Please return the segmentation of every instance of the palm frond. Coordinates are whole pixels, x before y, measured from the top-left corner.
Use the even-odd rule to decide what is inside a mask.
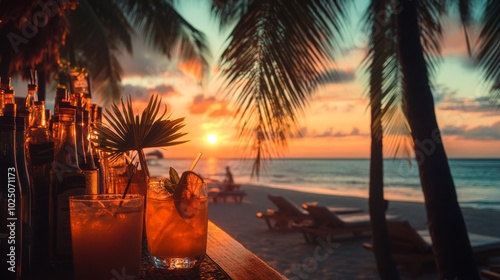
[[[332,48],[331,44],[342,29],[341,19],[344,15],[344,1],[322,1],[318,0],[300,1],[273,1],[255,0],[238,2],[248,6],[241,8],[242,14],[228,38],[228,45],[220,60],[221,73],[225,80],[221,90],[227,94],[237,95],[234,99],[238,121],[240,142],[249,148],[251,154],[255,155],[254,171],[253,175],[259,175],[262,160],[269,159],[287,146],[288,140],[296,136],[300,128],[297,116],[307,105],[307,101],[321,80],[319,73],[321,70],[328,69],[331,62]]]
[[[201,80],[208,73],[209,67],[210,53],[205,36],[204,34],[196,29],[177,12],[171,1],[156,0],[146,1],[127,0],[119,2],[121,6],[133,23],[134,26],[145,39],[148,44],[170,58],[178,54],[181,59],[191,64],[191,70],[196,77]]]
[[[377,110],[372,109],[374,114],[372,122],[372,127],[375,137],[382,137],[384,134],[385,145],[393,157],[405,157],[409,159],[411,157],[413,141],[411,137],[411,132],[406,118],[405,107],[402,96],[403,92],[401,71],[399,61],[396,34],[395,16],[391,11],[390,1],[385,1],[373,0],[365,13],[364,28],[366,33],[371,34],[368,47],[368,52],[362,63],[362,67],[369,73],[368,78],[368,91],[370,99],[369,106],[373,107]],[[378,5],[384,6],[379,9]],[[383,125],[376,125],[380,122]],[[385,12],[375,12],[380,10]]]
[[[418,8],[418,21],[419,25],[421,42],[428,72],[430,77],[434,76],[438,64],[441,60],[441,44],[443,36],[443,33],[441,20],[446,12],[445,6],[442,0],[424,0],[418,2],[417,10]]]
[[[132,30],[125,17],[119,7],[108,1],[103,2],[95,0],[81,0],[76,10],[69,15],[70,27],[70,32],[67,39],[68,44],[64,49],[66,53],[66,58],[70,60],[74,64],[88,68],[93,87],[100,93],[100,97],[103,101],[108,102],[117,98],[121,95],[121,77],[123,70],[120,64],[118,57],[124,50],[131,51],[131,38]]]
[[[247,8],[252,0],[226,0],[228,1],[220,0],[212,0],[211,6],[211,10],[212,14],[218,21],[220,25],[221,30],[223,30],[233,23],[238,19],[245,13]]]
[[[0,71],[3,77],[19,75],[28,80],[30,77],[26,70],[36,68],[45,73],[46,81],[50,80],[51,74],[57,72],[58,68],[58,62],[60,55],[59,48],[64,42],[64,38],[68,29],[64,16],[77,1],[71,0],[53,6],[50,12],[44,10],[44,3],[33,1],[0,1],[0,38],[2,38],[2,44],[0,44],[0,60],[2,64]],[[40,26],[38,27],[33,24],[33,18],[37,19]]]
[[[479,36],[479,42],[478,40],[476,59],[479,65],[482,69],[484,78],[492,84],[491,95],[498,106],[500,106],[500,69],[499,65],[500,57],[500,22],[498,16],[500,13],[500,1],[492,0],[488,0],[485,6],[482,18],[482,29]]]
[[[96,128],[98,135],[97,143],[100,149],[111,154],[112,159],[118,157],[129,151],[136,151],[140,152],[146,148],[163,147],[177,145],[187,142],[179,139],[187,134],[179,131],[186,125],[183,122],[185,118],[170,120],[167,114],[167,106],[160,115],[161,103],[161,98],[154,94],[150,99],[147,106],[140,115],[134,115],[134,109],[132,100],[129,95],[125,102],[122,98],[119,104],[115,103],[105,110],[104,118],[105,120],[104,124]]]

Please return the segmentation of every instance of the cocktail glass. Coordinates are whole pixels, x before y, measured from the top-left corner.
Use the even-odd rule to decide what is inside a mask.
[[[144,203],[144,196],[136,195],[127,195],[123,200],[121,195],[86,195],[70,197],[70,214],[74,272],[75,280],[101,279],[105,280],[116,279],[121,279],[125,276],[130,277],[139,277],[142,242]]]
[[[175,201],[174,196],[164,189],[161,178],[157,178],[149,181],[146,208],[146,232],[149,250],[152,260],[157,268],[172,270],[181,269],[197,268],[205,256],[206,252],[208,220],[208,207],[207,186],[204,182],[199,197],[194,197],[188,201]]]

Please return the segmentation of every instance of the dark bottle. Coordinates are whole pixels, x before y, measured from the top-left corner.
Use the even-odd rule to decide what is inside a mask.
[[[71,236],[70,229],[69,206],[69,196],[85,194],[86,184],[85,175],[78,166],[75,125],[75,107],[63,102],[59,108],[59,123],[58,136],[55,141],[54,160],[53,167],[51,171],[51,180],[49,210],[49,224],[51,264],[58,268],[70,267],[72,262]]]
[[[105,168],[103,167],[101,153],[102,155],[102,151],[100,151],[96,142],[98,136],[95,132],[96,128],[101,125],[102,121],[102,107],[97,106],[97,104],[91,104],[90,109],[91,107],[90,115],[89,132],[90,136],[89,138],[95,165],[98,170],[99,174],[98,176],[99,180],[98,185],[98,189],[99,193],[105,193],[106,179]]]
[[[86,110],[78,110],[77,113],[77,122],[76,129],[78,152],[78,160],[79,166],[85,174],[86,178],[86,194],[99,194],[98,183],[98,170],[95,165],[92,150],[89,139],[89,112]]]
[[[68,100],[68,96],[66,88],[62,87],[58,87],[56,90],[56,94],[54,106],[54,115],[50,124],[50,130],[52,134],[53,139],[57,139],[58,135],[59,121],[59,109],[62,103],[67,102]]]
[[[22,244],[23,240],[22,231],[22,201],[21,188],[15,154],[16,149],[15,128],[15,104],[6,104],[2,111],[4,115],[0,117],[0,170],[1,174],[0,193],[0,279],[19,279],[23,276],[22,269]]]
[[[44,101],[38,101],[34,103],[31,120],[27,133],[26,140],[28,171],[32,180],[32,231],[33,235],[32,252],[32,270],[36,272],[42,271],[48,267],[49,253],[49,203],[50,173],[54,159],[54,142],[48,129],[46,123]]]
[[[21,115],[18,110],[18,115],[16,118],[16,161],[18,169],[19,181],[21,185],[22,208],[21,211],[22,220],[23,252],[23,262],[22,267],[25,274],[29,273],[31,269],[31,256],[32,234],[32,221],[31,217],[32,195],[32,185],[27,168],[25,148],[25,129],[26,117]]]

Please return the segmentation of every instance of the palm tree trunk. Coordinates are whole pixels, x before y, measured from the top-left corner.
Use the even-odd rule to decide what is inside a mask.
[[[385,215],[386,205],[384,199],[383,166],[383,155],[382,128],[380,116],[381,114],[381,100],[380,95],[371,100],[371,146],[370,169],[369,196],[369,211],[373,235],[373,249],[379,274],[382,279],[399,279],[399,275],[394,262],[392,258]]]
[[[382,117],[382,78],[383,65],[385,58],[385,37],[383,32],[378,28],[379,22],[374,20],[372,28],[372,42],[374,51],[371,63],[370,72],[370,95],[371,117],[371,145],[370,168],[369,195],[369,211],[373,235],[373,249],[379,275],[383,279],[399,280],[399,275],[392,257],[391,252],[385,215],[386,207],[384,199],[383,164],[383,144]],[[375,0],[373,8],[375,14],[385,10],[385,1]]]
[[[440,134],[435,115],[433,98],[429,83],[427,71],[420,40],[416,6],[418,1],[410,0],[401,0],[403,9],[397,16],[397,33],[404,86],[404,99],[406,104],[408,119],[413,139],[415,144],[414,149],[420,173],[420,179],[424,195],[429,229],[433,244],[433,249],[438,270],[441,279],[480,279],[475,265],[464,219],[458,203],[455,187]]]

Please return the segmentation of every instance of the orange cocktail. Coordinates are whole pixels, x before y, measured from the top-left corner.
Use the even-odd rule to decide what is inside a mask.
[[[120,195],[85,195],[70,197],[70,213],[74,271],[75,279],[103,279],[107,280],[119,277],[139,277],[142,242],[144,198],[142,195],[128,195],[122,200]]]
[[[167,269],[181,269],[192,268],[198,266],[205,256],[207,240],[208,214],[208,199],[206,195],[206,184],[203,183],[204,192],[200,192],[196,197],[192,197],[188,200],[179,201],[174,199],[175,196],[165,191],[161,185],[156,182],[150,183],[149,187],[146,206],[146,231],[150,255],[151,255],[156,267]]]

